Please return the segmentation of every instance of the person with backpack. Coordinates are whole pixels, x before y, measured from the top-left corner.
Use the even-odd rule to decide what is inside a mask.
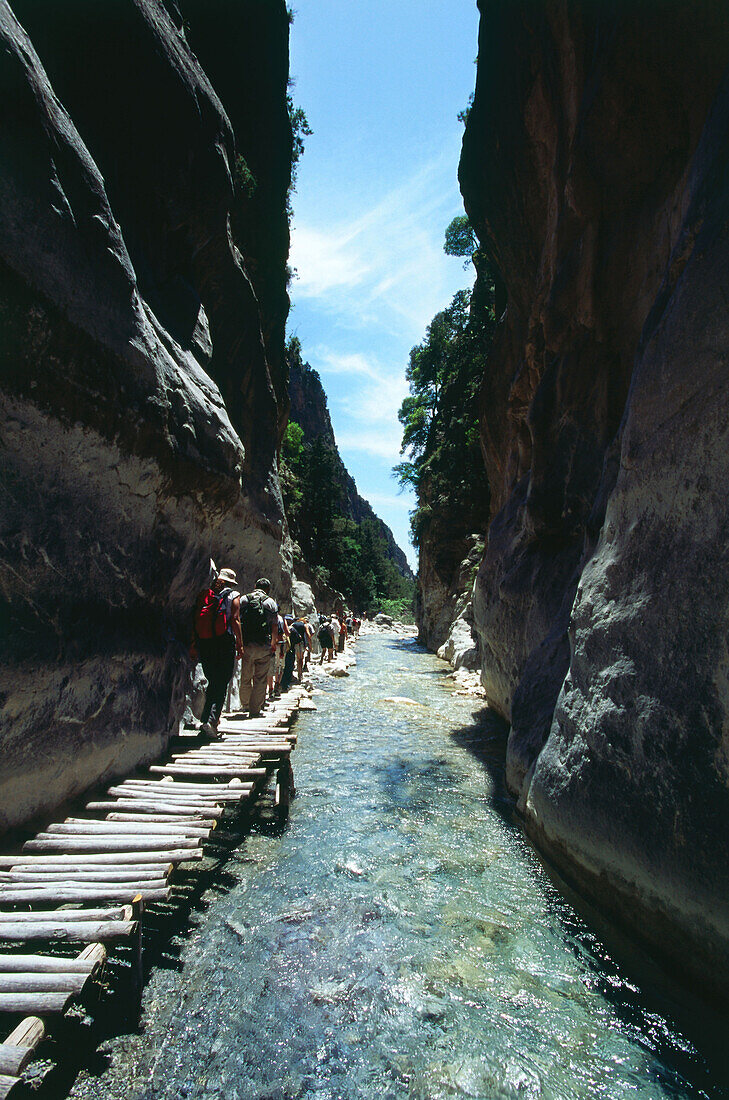
[[[286,651],[289,643],[288,632],[283,616],[279,613],[277,617],[277,632],[278,640],[269,670],[268,685],[268,698],[270,702],[281,697],[281,682],[283,674]]]
[[[242,711],[248,711],[250,717],[260,716],[265,699],[269,669],[279,640],[278,627],[278,608],[276,603],[269,595],[271,583],[267,578],[259,578],[253,591],[240,598],[240,619],[243,642],[243,652],[241,666],[240,705]]]
[[[208,684],[201,720],[200,733],[213,738],[218,738],[218,724],[222,711],[227,690],[234,671],[236,656],[241,657],[243,653],[243,646],[239,613],[240,605],[240,594],[236,589],[236,573],[229,569],[221,569],[210,588],[202,592],[198,600],[194,624],[194,640],[191,655],[198,655]]]
[[[333,659],[334,634],[330,621],[325,619],[318,632],[318,639],[322,649],[320,665],[324,663],[325,657],[328,663]]]
[[[347,636],[347,625],[343,613],[340,613],[338,623],[338,645],[337,650],[339,653],[343,653],[345,649],[345,643]]]
[[[309,634],[305,623],[299,616],[296,619],[291,621],[289,625],[289,630],[291,642],[294,651],[296,664],[298,682],[301,684],[303,677],[304,655],[306,650],[310,650],[310,645]]]

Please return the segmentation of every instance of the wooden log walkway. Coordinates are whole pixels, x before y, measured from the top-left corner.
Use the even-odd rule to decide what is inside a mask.
[[[78,815],[48,825],[14,854],[0,855],[0,946],[0,1013],[25,1016],[0,1045],[0,1100],[10,1096],[46,1031],[42,1017],[61,1013],[99,977],[106,959],[106,945],[126,941],[132,948],[132,980],[140,993],[142,978],[142,926],[145,905],[171,899],[175,870],[183,863],[189,871],[203,857],[203,845],[212,837],[224,812],[250,804],[273,774],[277,777],[276,806],[286,813],[293,784],[290,757],[298,739],[290,726],[301,701],[309,698],[307,690],[295,686],[259,718],[242,721],[243,715],[229,714],[220,722],[221,739],[202,744],[198,733],[187,730],[172,739],[169,760],[113,785],[86,803]],[[53,944],[87,944],[74,959],[49,953]]]

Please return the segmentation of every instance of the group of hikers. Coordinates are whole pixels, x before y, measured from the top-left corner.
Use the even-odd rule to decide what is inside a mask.
[[[343,614],[320,618],[317,638],[321,647],[321,654],[320,665],[326,660],[332,661],[335,647],[338,652],[343,652],[347,636],[358,636],[361,625],[361,620],[353,616],[345,618]]]
[[[241,661],[239,698],[241,712],[248,712],[250,717],[260,716],[268,700],[277,698],[291,686],[295,667],[299,684],[315,649],[321,646],[321,663],[332,660],[335,644],[339,652],[343,652],[347,634],[358,635],[362,620],[350,615],[320,616],[315,629],[305,618],[282,614],[270,594],[272,582],[263,576],[257,580],[253,591],[243,595],[238,590],[236,573],[224,567],[218,572],[210,587],[199,594],[195,608],[193,639],[189,656],[199,660],[208,683],[199,732],[212,738],[218,737],[218,727],[228,689],[234,674],[236,659]]]

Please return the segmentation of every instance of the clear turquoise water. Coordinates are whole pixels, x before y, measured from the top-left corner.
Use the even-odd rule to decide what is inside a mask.
[[[412,643],[388,637],[362,638],[351,678],[327,682],[316,699],[318,712],[301,715],[295,765],[298,793],[283,835],[251,835],[243,842],[182,943],[182,969],[157,969],[146,988],[141,1033],[111,1041],[109,1066],[96,1076],[80,1075],[73,1096],[229,1098],[233,1100],[396,1098],[652,1098],[724,1095],[720,1084],[692,1045],[628,979],[551,883],[512,820],[501,785],[502,742],[480,727],[479,701],[454,696],[444,665]],[[383,702],[386,696],[409,696],[417,705]]]

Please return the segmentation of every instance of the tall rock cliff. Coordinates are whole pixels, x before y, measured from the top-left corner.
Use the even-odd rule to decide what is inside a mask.
[[[344,514],[358,524],[365,520],[375,521],[380,536],[385,540],[388,555],[402,576],[411,580],[413,576],[404,553],[397,544],[390,528],[375,513],[368,501],[361,497],[354,480],[347,470],[339,454],[328,409],[327,399],[318,373],[300,359],[299,355],[290,356],[289,392],[290,402],[290,418],[302,428],[306,443],[320,438],[335,451],[339,473],[338,478],[342,493],[342,509]]]
[[[725,870],[729,853],[729,655],[727,648],[729,513],[729,392],[726,288],[729,283],[729,19],[725,5],[623,4],[493,0],[482,2],[477,89],[466,132],[460,174],[468,215],[500,274],[507,303],[486,373],[482,404],[482,439],[492,497],[492,518],[476,588],[475,612],[483,656],[483,681],[491,701],[511,722],[507,772],[533,838],[569,878],[679,964],[719,988],[729,980],[729,910]]]
[[[283,0],[242,0],[235,6],[188,0],[166,4],[158,0],[71,0],[61,5],[0,1],[3,122],[0,132],[0,306],[3,334],[0,362],[2,661],[0,676],[0,830],[158,752],[180,714],[189,670],[186,655],[190,603],[207,576],[209,557],[238,570],[244,584],[265,569],[283,595],[291,588],[276,453],[287,406],[283,335],[286,314],[287,192],[290,177],[291,133],[287,110],[288,20]],[[236,182],[241,157],[257,181],[252,195]]]

